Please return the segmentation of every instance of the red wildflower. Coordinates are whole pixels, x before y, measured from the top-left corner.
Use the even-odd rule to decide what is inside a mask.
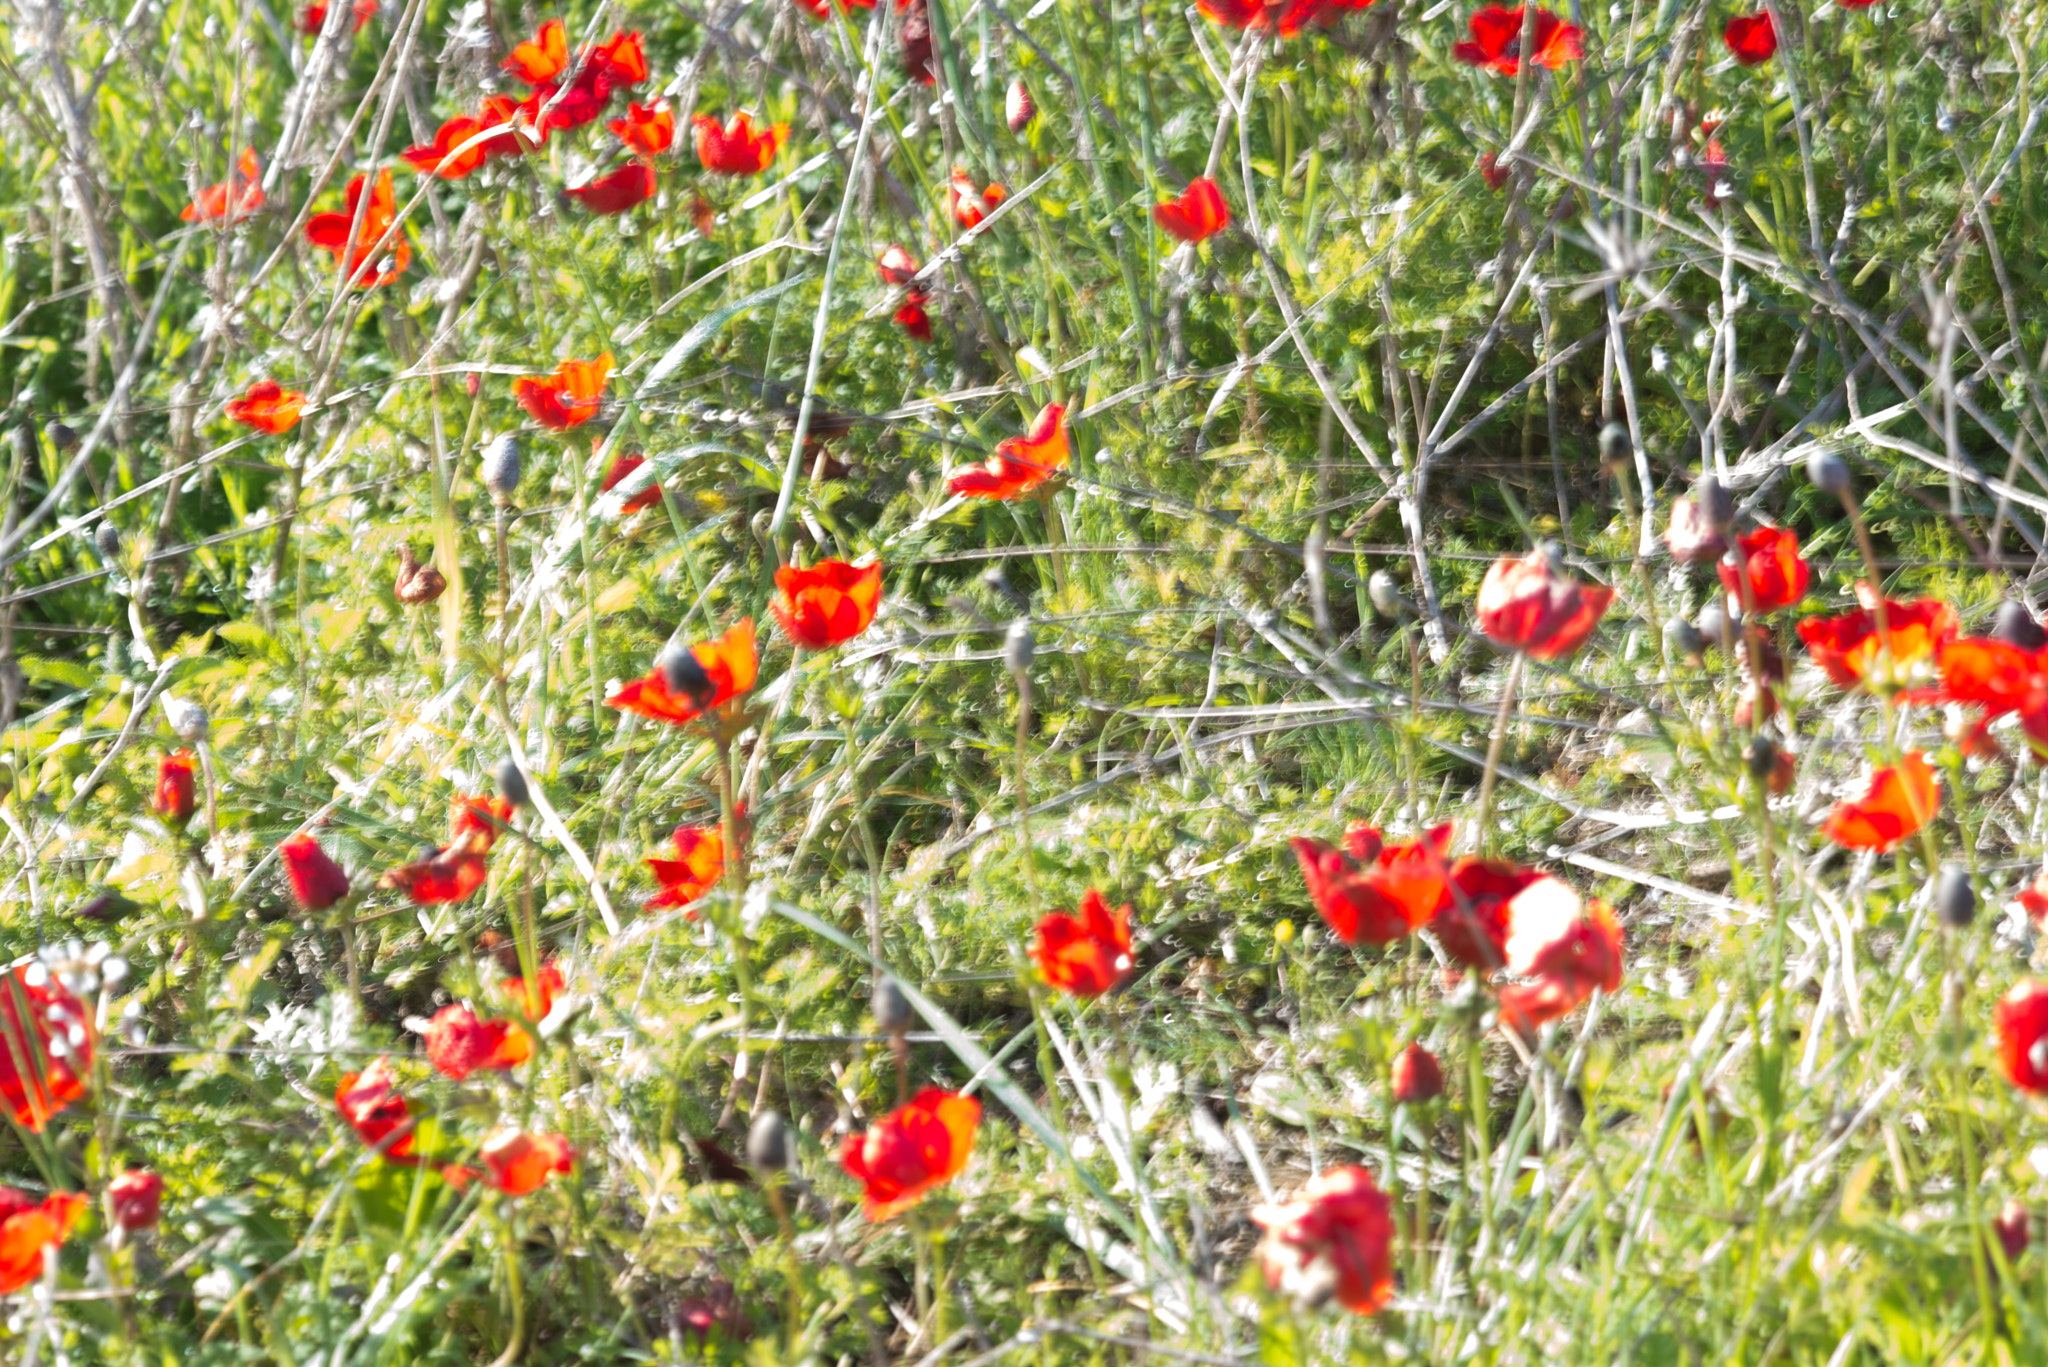
[[[903,286],[911,284],[920,268],[919,262],[902,245],[890,244],[878,255],[877,264],[878,272],[884,281],[892,285]]]
[[[1512,170],[1498,165],[1496,154],[1490,152],[1482,155],[1477,168],[1484,181],[1492,191],[1499,192],[1506,187],[1512,176]]]
[[[473,834],[460,839],[422,859],[389,871],[380,878],[378,887],[404,890],[419,905],[448,904],[464,900],[483,884],[488,874],[488,862],[483,850],[478,848],[481,839]]]
[[[310,833],[301,833],[282,842],[278,849],[294,898],[301,910],[309,913],[326,910],[348,895],[350,884],[346,874]]]
[[[815,18],[822,20],[828,17],[832,8],[831,0],[793,0],[797,5]],[[875,6],[875,0],[840,0],[839,7],[843,12],[850,8],[872,10]]]
[[[451,816],[451,841],[470,843],[478,854],[487,852],[514,815],[514,805],[508,798],[484,795],[471,796],[458,796],[453,800]]]
[[[195,809],[195,782],[194,757],[190,751],[180,750],[167,756],[160,762],[156,785],[151,804],[153,810],[174,828],[180,828],[189,821]]]
[[[500,990],[514,1000],[516,1009],[528,1020],[538,1021],[546,1018],[552,1010],[555,1000],[564,992],[566,984],[564,973],[558,964],[552,961],[543,965],[533,977],[531,1002],[528,993],[528,981],[524,976],[505,978],[500,985]]]
[[[482,129],[503,128],[507,130],[490,136],[482,145],[488,157],[518,157],[544,143],[547,135],[547,128],[535,120],[533,107],[508,95],[486,95],[477,119]]]
[[[1827,838],[1843,848],[1887,852],[1922,828],[1939,810],[1939,794],[1933,774],[1921,752],[1906,752],[1899,765],[1874,770],[1863,798],[1838,804],[1826,819],[1823,829]]]
[[[1001,184],[992,182],[978,193],[965,171],[957,167],[953,169],[946,193],[947,212],[963,230],[972,230],[981,224],[993,210],[1007,198],[1007,191]]]
[[[784,565],[774,574],[778,592],[769,609],[790,639],[807,650],[822,651],[857,637],[867,630],[875,618],[882,591],[882,566],[878,563],[859,566],[829,558],[806,570]]]
[[[2009,1081],[2017,1088],[2038,1095],[2048,1095],[2048,984],[2029,978],[2016,984],[1994,1006],[1994,1020],[2000,1062]]]
[[[610,216],[625,212],[653,197],[656,190],[656,175],[651,163],[636,159],[627,162],[611,172],[580,186],[566,188],[564,193],[595,214]]]
[[[1155,206],[1153,216],[1161,229],[1182,242],[1199,242],[1221,230],[1230,222],[1230,216],[1219,187],[1209,177],[1196,177],[1180,196]]]
[[[518,1197],[539,1189],[552,1174],[572,1172],[575,1154],[563,1135],[557,1134],[532,1135],[519,1131],[505,1131],[487,1139],[481,1148],[480,1156],[485,1166],[487,1184],[509,1196]]]
[[[1430,921],[1449,897],[1445,859],[1454,829],[1446,822],[1405,844],[1385,848],[1379,829],[1364,825],[1354,826],[1345,839],[1348,853],[1318,839],[1299,837],[1291,841],[1311,897],[1320,915],[1345,944],[1384,944],[1402,939]]]
[[[1561,1017],[1589,998],[1594,990],[1617,991],[1623,978],[1623,935],[1607,903],[1596,900],[1583,904],[1575,891],[1557,879],[1545,878],[1516,896],[1511,904],[1506,953],[1509,970],[1536,981],[1504,987],[1499,998],[1502,1024],[1526,1036],[1547,1021]]]
[[[1038,488],[1067,466],[1070,455],[1068,440],[1063,421],[1066,409],[1060,404],[1046,404],[1024,436],[1007,438],[998,444],[992,457],[986,462],[950,477],[949,491],[958,496],[1011,499]]]
[[[543,23],[534,39],[517,44],[502,65],[504,70],[528,85],[539,86],[553,81],[568,68],[568,51],[564,21],[556,17]]]
[[[883,1221],[919,1202],[927,1192],[953,1179],[964,1169],[972,1151],[982,1111],[977,1099],[934,1088],[919,1091],[910,1101],[871,1125],[865,1134],[847,1134],[839,1158],[844,1169],[865,1187],[864,1210],[869,1221]]]
[[[932,326],[930,317],[923,304],[928,297],[916,291],[893,316],[893,321],[904,329],[906,334],[918,341],[928,342],[932,340]]]
[[[108,1186],[116,1223],[123,1229],[132,1232],[156,1225],[160,1215],[163,1180],[156,1172],[143,1169],[128,1169],[114,1178]]]
[[[416,172],[453,180],[465,178],[483,165],[489,153],[489,142],[476,138],[486,125],[474,117],[464,115],[451,118],[440,124],[432,143],[410,147],[399,154]]]
[[[1878,0],[1838,0],[1842,7],[1855,11],[1866,9],[1875,4]]]
[[[1744,576],[1737,566],[1724,559],[1716,569],[1731,602],[1744,612],[1767,613],[1798,604],[1806,594],[1810,576],[1808,564],[1799,554],[1798,534],[1789,528],[1761,527],[1736,539],[1746,573],[1749,593],[1745,601],[1743,589]]]
[[[410,264],[412,248],[402,229],[397,229],[396,203],[391,172],[386,167],[373,182],[360,173],[347,184],[345,212],[314,214],[303,228],[308,242],[335,255],[338,269],[345,271],[356,288],[384,287],[399,278]],[[367,186],[370,197],[354,239],[349,235]]]
[[[425,1035],[425,1050],[430,1062],[441,1073],[460,1082],[478,1069],[508,1071],[531,1056],[531,1041],[524,1030],[508,1020],[480,1020],[466,1004],[456,1003],[442,1008],[432,1017]]]
[[[85,1005],[35,961],[17,966],[0,977],[0,1097],[19,1124],[39,1133],[48,1121],[86,1093],[83,1079],[89,1075],[96,1047],[92,1019]]]
[[[398,1091],[388,1057],[380,1057],[361,1073],[347,1073],[341,1078],[335,1095],[337,1109],[363,1142],[391,1161],[413,1162],[414,1122],[408,1104]]]
[[[64,1241],[89,1204],[85,1195],[76,1193],[54,1193],[39,1202],[28,1194],[12,1187],[0,1186],[0,1294],[10,1294],[29,1285],[44,1273],[44,1248]]]
[[[1479,590],[1476,604],[1479,629],[1495,643],[1541,660],[1552,660],[1571,654],[1590,636],[1612,600],[1614,589],[1580,584],[1561,574],[1548,553],[1540,548],[1521,558],[1503,557],[1490,568]]]
[[[1385,1306],[1393,1294],[1392,1238],[1394,1229],[1390,1202],[1365,1169],[1353,1165],[1328,1169],[1310,1180],[1291,1201],[1255,1207],[1250,1217],[1267,1231],[1259,1249],[1267,1286],[1305,1302],[1320,1302],[1329,1296],[1356,1313],[1373,1314]]]
[[[260,184],[261,172],[260,161],[253,149],[245,148],[238,161],[236,172],[225,181],[206,188],[180,214],[184,222],[228,220],[238,221],[257,212],[266,201]]]
[[[593,361],[561,360],[552,379],[521,376],[513,382],[513,397],[537,423],[551,430],[563,431],[585,423],[597,414],[608,378],[614,366],[613,356],[607,351]]]
[[[1078,997],[1093,998],[1110,991],[1129,974],[1133,966],[1129,903],[1112,913],[1099,892],[1091,888],[1084,895],[1077,915],[1059,911],[1047,915],[1037,924],[1032,954],[1049,985]]]
[[[1703,205],[1709,209],[1717,209],[1734,197],[1734,181],[1726,151],[1718,140],[1709,138],[1695,165],[1705,181],[1702,197]]]
[[[1554,881],[1549,876],[1506,861],[1467,856],[1458,859],[1450,869],[1451,898],[1440,906],[1430,926],[1447,953],[1458,962],[1475,969],[1488,970],[1504,967],[1513,902],[1521,893],[1537,884]]]
[[[1941,653],[1956,637],[1959,621],[1953,607],[1936,599],[1921,599],[1907,604],[1883,599],[1884,622],[1890,649],[1879,635],[1876,608],[1879,598],[1867,583],[1858,582],[1856,589],[1861,608],[1832,618],[1812,618],[1799,622],[1797,632],[1814,660],[1838,686],[1850,690],[1866,684],[1883,690],[1901,686],[1930,671]]]
[[[900,30],[903,71],[907,76],[927,86],[937,83],[933,65],[934,53],[930,17],[925,0],[899,0],[898,10],[904,15]]]
[[[1938,697],[1922,699],[1949,701],[1983,707],[1986,718],[1994,718],[2015,711],[2032,711],[2048,689],[2048,679],[2044,679],[2044,664],[2048,664],[2048,650],[2034,653],[2000,639],[1971,637],[1957,639],[1939,648],[1938,660],[1942,681]]]
[[[252,383],[243,397],[231,400],[225,405],[225,414],[233,421],[266,434],[280,435],[298,424],[308,397],[302,392],[284,390],[275,380],[263,379]]]
[[[1392,1095],[1398,1104],[1423,1104],[1441,1097],[1445,1090],[1445,1081],[1441,1064],[1435,1055],[1416,1042],[1412,1042],[1395,1059],[1391,1075]]]
[[[2027,1207],[2016,1199],[2007,1201],[1997,1216],[1993,1217],[1990,1223],[2008,1263],[2016,1262],[2029,1247],[2031,1217]]]
[[[628,683],[606,699],[606,705],[679,726],[753,688],[758,668],[754,623],[749,617],[733,625],[720,639],[694,644],[689,649],[706,680],[700,695],[679,696],[671,692],[663,668],[658,664],[649,675]]]
[[[1748,15],[1741,15],[1731,18],[1724,28],[1723,37],[1726,47],[1741,65],[1754,67],[1767,61],[1777,52],[1778,40],[1770,12],[1764,10]]]
[[[617,31],[610,39],[587,50],[582,55],[582,64],[611,86],[624,86],[642,83],[650,77],[642,34],[638,31]]]
[[[773,163],[788,135],[790,125],[782,123],[756,130],[747,112],[738,112],[723,126],[714,118],[701,114],[693,116],[696,151],[701,164],[706,171],[731,176],[746,176],[761,174]]]
[[[329,8],[329,4],[317,2],[309,4],[301,14],[298,25],[300,32],[309,36],[316,36],[323,31]],[[351,6],[353,17],[352,31],[358,31],[378,12],[379,6],[378,0],[352,0]]]
[[[614,458],[601,483],[600,493],[609,493],[647,462],[643,453],[637,452],[625,452]],[[658,482],[650,482],[647,486],[624,501],[619,509],[622,515],[659,505],[663,496]]]
[[[722,879],[727,862],[722,829],[718,824],[702,827],[678,826],[672,833],[672,843],[678,858],[671,860],[650,858],[645,861],[662,890],[645,904],[651,910],[687,907],[708,893]]]
[[[1524,22],[1524,6],[1508,9],[1496,4],[1475,11],[1467,21],[1473,40],[1455,44],[1451,54],[1458,61],[1511,77],[1518,75]],[[1582,30],[1547,9],[1537,9],[1534,24],[1535,48],[1530,60],[1552,71],[1583,57]]]
[[[607,124],[608,129],[620,138],[629,150],[650,157],[664,153],[674,144],[675,122],[673,113],[665,99],[658,99],[648,107],[630,101],[626,115]]]
[[[1344,12],[1367,8],[1373,0],[1273,0],[1272,4],[1259,0],[1198,0],[1197,10],[1217,25],[1237,30],[1272,28],[1284,39],[1292,39],[1310,25],[1327,26],[1338,21]]]

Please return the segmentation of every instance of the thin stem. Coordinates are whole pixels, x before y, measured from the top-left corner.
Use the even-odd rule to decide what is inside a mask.
[[[1503,690],[1487,754],[1478,803],[1479,842],[1482,852],[1491,849],[1494,843],[1491,820],[1496,775],[1512,708],[1524,665],[1524,657],[1518,652],[1513,658]]]

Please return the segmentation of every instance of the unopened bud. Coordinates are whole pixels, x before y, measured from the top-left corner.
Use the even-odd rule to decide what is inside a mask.
[[[198,744],[207,738],[210,728],[210,721],[206,709],[198,703],[166,696],[163,703],[166,719],[172,731],[188,744]]]
[[[1373,571],[1368,580],[1368,596],[1375,611],[1385,618],[1398,621],[1412,610],[1408,601],[1400,591],[1397,581],[1392,573],[1384,569]]]
[[[52,420],[46,425],[45,433],[53,449],[61,453],[73,450],[79,445],[79,438],[76,431],[62,421]]]
[[[1758,734],[1751,741],[1746,753],[1746,765],[1751,775],[1758,780],[1768,780],[1776,767],[1779,753],[1774,742],[1766,735]]]
[[[1618,422],[1610,422],[1601,429],[1598,439],[1600,456],[1605,464],[1613,465],[1629,460],[1633,454],[1633,444],[1627,427]]]
[[[2048,635],[2036,621],[2025,604],[2014,600],[2007,600],[2000,604],[1989,632],[1991,637],[2023,650],[2034,651],[2048,643]]]
[[[1674,616],[1664,626],[1664,638],[1671,653],[1696,663],[1704,654],[1705,642],[1700,631],[1693,624],[1682,617]]]
[[[1012,676],[1020,679],[1025,676],[1035,656],[1035,634],[1029,619],[1020,618],[1010,623],[1003,646],[1003,660],[1006,668]]]
[[[1938,876],[1934,893],[1935,911],[1942,923],[1953,928],[1967,927],[1974,919],[1977,901],[1968,870],[1955,864],[1943,867]]]
[[[1712,529],[1724,532],[1732,525],[1734,518],[1734,503],[1732,494],[1714,475],[1708,474],[1701,477],[1695,484],[1694,500],[1703,518]]]
[[[1723,601],[1717,598],[1706,605],[1697,617],[1697,629],[1709,647],[1732,650],[1735,637],[1741,627],[1740,614],[1729,609]]]
[[[495,775],[500,794],[515,807],[523,807],[530,804],[531,796],[526,779],[515,760],[508,755],[497,766]]]
[[[94,543],[100,554],[109,561],[119,560],[122,547],[121,536],[118,527],[103,519],[94,530]]]
[[[1809,478],[1815,486],[1825,492],[1839,496],[1847,492],[1850,486],[1850,471],[1844,458],[1833,450],[1821,450],[1815,452],[1808,460],[1807,470]]]
[[[515,434],[506,433],[498,436],[486,447],[479,468],[479,478],[499,506],[510,503],[521,479],[523,456],[522,442]]]
[[[909,1029],[913,1019],[913,1009],[901,986],[892,978],[883,978],[876,985],[871,996],[871,1009],[879,1029],[886,1034],[901,1035]]]
[[[746,1147],[748,1162],[759,1171],[784,1171],[789,1165],[789,1156],[786,1123],[778,1111],[764,1110],[755,1116],[749,1131]]]
[[[1008,126],[1014,134],[1022,134],[1035,118],[1037,110],[1026,84],[1020,77],[1011,83],[1005,96],[1005,113]]]
[[[481,376],[479,372],[471,371],[466,373],[464,383],[466,395],[473,399],[479,394],[481,385]]]
[[[1437,1057],[1418,1043],[1412,1042],[1395,1060],[1392,1071],[1392,1087],[1394,1099],[1400,1104],[1420,1104],[1435,1100],[1444,1093],[1445,1083],[1442,1067]]]

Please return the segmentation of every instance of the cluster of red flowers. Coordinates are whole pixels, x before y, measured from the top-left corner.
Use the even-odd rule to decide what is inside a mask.
[[[462,901],[482,885],[488,874],[488,854],[513,814],[513,805],[504,798],[481,796],[455,799],[450,842],[418,860],[384,873],[377,886],[403,890],[419,905],[435,905]]]
[[[988,461],[951,476],[947,486],[954,495],[1002,500],[1016,498],[1042,489],[1068,465],[1070,454],[1063,404],[1045,404],[1025,434],[1001,441]]]

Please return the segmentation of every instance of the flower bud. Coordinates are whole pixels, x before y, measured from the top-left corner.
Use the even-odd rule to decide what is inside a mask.
[[[109,561],[115,561],[119,559],[122,547],[122,541],[119,529],[112,523],[103,519],[94,530],[94,543],[101,556]]]
[[[1700,631],[1690,622],[1680,616],[1674,616],[1664,626],[1664,636],[1667,647],[1671,653],[1693,663],[1698,663],[1703,656],[1706,643]]]
[[[2008,1263],[2016,1262],[2030,1245],[2030,1211],[2016,1199],[2009,1199],[1991,1223]]]
[[[1732,651],[1736,637],[1741,629],[1741,614],[1730,609],[1723,600],[1716,598],[1708,603],[1701,611],[1697,619],[1697,628],[1708,647]]]
[[[789,1166],[789,1155],[786,1123],[778,1111],[764,1110],[754,1117],[747,1137],[746,1152],[749,1164],[761,1171],[783,1171]]]
[[[1368,594],[1373,607],[1381,616],[1397,622],[1412,611],[1412,606],[1400,591],[1397,581],[1392,573],[1384,569],[1373,571],[1368,580]]]
[[[1726,532],[1734,521],[1734,502],[1732,494],[1714,475],[1705,474],[1696,482],[1693,493],[1694,501],[1707,524],[1716,531]]]
[[[1967,868],[1955,865],[1947,865],[1938,874],[1934,895],[1935,912],[1943,924],[1955,928],[1967,927],[1974,919],[1977,901]]]
[[[479,372],[471,371],[466,373],[464,382],[465,392],[468,397],[474,399],[479,394],[481,386],[481,376]]]
[[[1005,99],[1005,115],[1008,126],[1013,133],[1021,135],[1036,117],[1037,109],[1025,82],[1019,77],[1010,84]]]
[[[45,433],[53,449],[60,453],[66,453],[76,449],[79,444],[78,433],[64,422],[53,420],[46,424]]]
[[[2000,604],[1988,634],[1993,638],[2027,651],[2039,650],[2044,644],[2048,644],[2048,635],[2036,621],[2024,603],[2007,599]]]
[[[1635,450],[1627,427],[1620,422],[1610,422],[1601,429],[1598,438],[1600,456],[1606,465],[1615,465],[1630,460]]]
[[[1417,1042],[1412,1042],[1395,1060],[1392,1071],[1392,1088],[1394,1099],[1401,1104],[1421,1104],[1437,1099],[1445,1091],[1445,1080],[1439,1060]]]
[[[1776,768],[1778,757],[1777,747],[1768,735],[1758,734],[1751,740],[1746,753],[1746,765],[1751,775],[1758,780],[1767,780]]]
[[[883,978],[876,984],[871,997],[871,1010],[879,1028],[886,1034],[901,1035],[909,1029],[913,1019],[913,1010],[907,997],[898,983],[893,978]]]
[[[112,1180],[108,1189],[112,1201],[116,1223],[124,1230],[132,1232],[155,1225],[159,1219],[163,1182],[156,1172],[143,1169],[128,1169]]]
[[[479,468],[479,478],[498,505],[510,504],[521,478],[523,455],[522,443],[516,434],[504,433],[495,438],[485,449]]]
[[[1850,486],[1850,471],[1844,458],[1834,451],[1824,449],[1814,453],[1808,460],[1807,470],[1810,481],[1822,491],[1839,496],[1847,492]]]
[[[206,709],[198,703],[165,695],[163,703],[166,719],[173,733],[189,744],[199,744],[207,738],[210,728],[210,721]]]
[[[531,796],[526,779],[515,760],[508,755],[497,766],[495,775],[500,794],[515,807],[523,807],[530,804]]]
[[[401,544],[399,551],[400,563],[393,585],[394,594],[401,602],[411,605],[429,604],[437,600],[446,589],[446,579],[431,563],[421,564],[409,545]]]
[[[1028,618],[1020,618],[1010,623],[1003,646],[1003,660],[1006,668],[1014,678],[1022,679],[1026,674],[1035,656],[1035,634]]]

